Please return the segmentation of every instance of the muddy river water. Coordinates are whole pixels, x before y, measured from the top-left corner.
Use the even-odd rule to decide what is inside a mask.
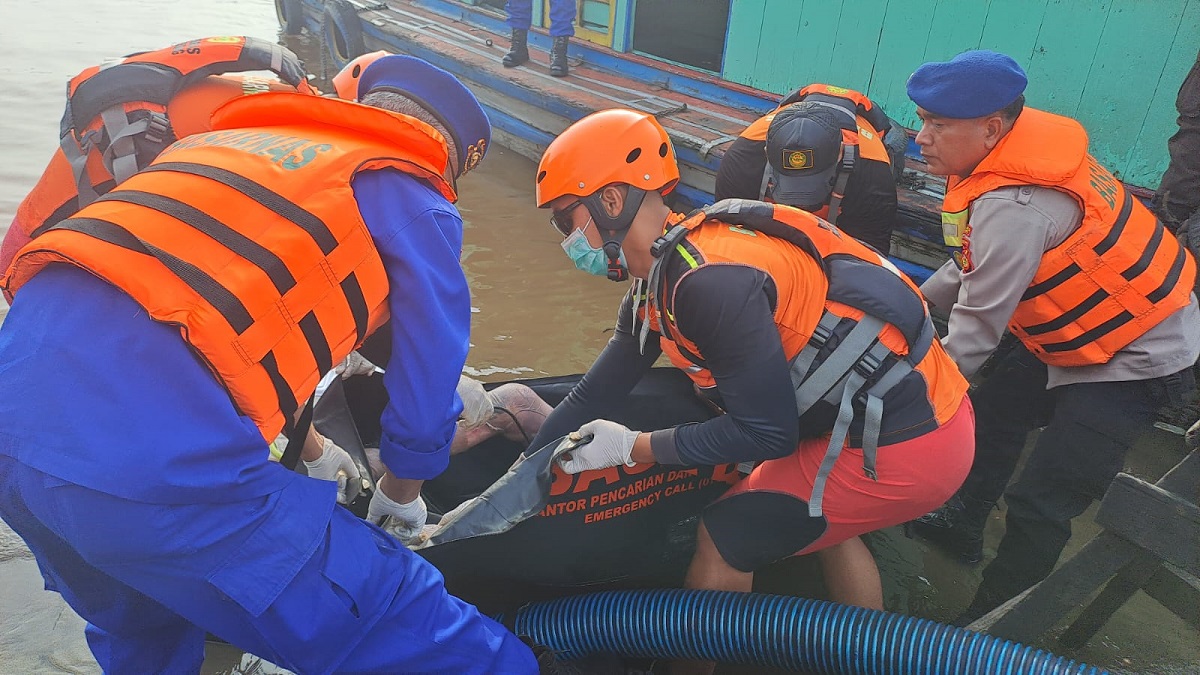
[[[543,212],[533,208],[533,163],[497,146],[478,169],[462,181],[459,207],[466,224],[463,263],[473,291],[472,345],[467,371],[488,381],[583,372],[606,340],[624,287],[576,272],[564,256]],[[208,35],[243,34],[273,39],[279,32],[270,0],[206,0],[202,2],[165,2],[158,0],[4,0],[0,13],[0,143],[6,160],[0,164],[0,229],[7,227],[20,200],[36,180],[55,147],[65,82],[80,70],[110,57]],[[82,620],[53,593],[45,592],[33,558],[14,534],[0,523],[0,673],[99,673],[84,641]],[[1188,626],[1139,593],[1085,649],[1070,655],[1117,672],[1200,673],[1200,639]],[[978,569],[963,568],[892,530],[870,538],[884,576],[889,609],[947,621],[968,602],[978,579]],[[1181,457],[1181,445],[1175,436],[1160,434],[1149,436],[1131,461],[1131,471],[1157,478]],[[205,673],[270,672],[270,667],[228,648],[211,647]],[[776,586],[800,589],[805,584],[788,582],[788,575],[812,574],[802,563],[767,574]],[[319,52],[308,39],[289,39],[287,43],[317,70]],[[1096,527],[1089,522],[1078,525],[1069,553],[1095,532]],[[989,540],[992,550],[1003,523],[999,512],[990,523]]]

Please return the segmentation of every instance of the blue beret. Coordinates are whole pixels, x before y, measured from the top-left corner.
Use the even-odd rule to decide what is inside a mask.
[[[471,91],[452,74],[421,59],[405,55],[388,55],[373,62],[364,70],[359,80],[358,90],[359,100],[372,91],[393,91],[415,101],[439,120],[452,137],[457,150],[460,175],[465,173],[479,163],[490,144],[490,123],[482,107]]]
[[[989,50],[975,50],[961,53],[947,62],[933,62],[922,65],[907,80],[907,94],[922,109],[943,117],[963,119],[977,118],[994,113],[1014,102],[1023,92],[1027,84],[1027,77],[1022,68],[1009,56]]]

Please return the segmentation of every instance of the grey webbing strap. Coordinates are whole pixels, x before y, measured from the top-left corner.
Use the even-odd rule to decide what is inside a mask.
[[[843,144],[843,157],[838,168],[834,186],[831,193],[826,220],[830,223],[836,225],[840,211],[840,205],[845,195],[850,176],[853,171],[857,158],[857,146]]]
[[[809,378],[806,378],[796,390],[797,410],[802,415],[835,386],[870,349],[884,326],[884,321],[866,314]]]
[[[898,362],[874,384],[868,392],[868,394],[881,397],[914,369],[916,365],[922,361],[932,343],[935,330],[931,321],[927,320],[915,344],[910,347],[909,354]]]
[[[764,166],[763,174],[760,185],[759,192],[759,199],[762,200],[769,197],[767,191],[770,184],[772,175],[773,175],[771,166],[768,161]]]
[[[271,63],[270,68],[273,72],[278,73],[282,71],[282,67],[284,56],[282,46],[277,43],[271,43]]]
[[[633,304],[633,310],[635,322],[637,318],[637,313],[639,306],[643,304],[642,298],[645,297],[645,301],[640,326],[638,332],[639,353],[644,355],[644,346],[649,334],[650,324],[650,314],[651,310],[649,302],[649,294],[648,289],[643,286],[644,282],[641,278],[635,280]],[[652,265],[652,273],[654,265],[658,264],[657,260]]]
[[[78,194],[78,209],[83,207],[97,199],[98,195],[88,178],[86,166],[87,162],[87,155],[76,140],[73,132],[69,131],[60,138],[60,147],[65,157],[70,164],[75,181]]]
[[[877,480],[876,462],[878,442],[881,431],[883,411],[883,398],[868,393],[864,413],[864,424],[862,438],[863,464],[864,474],[873,480]]]
[[[823,496],[828,476],[831,472],[844,447],[853,415],[853,401],[855,394],[865,383],[865,378],[857,372],[851,372],[844,387],[837,418],[832,431],[828,448],[816,475],[809,501],[809,516],[814,518],[821,517]]]
[[[138,171],[136,152],[133,136],[146,131],[149,127],[149,119],[144,119],[130,124],[121,104],[102,111],[101,117],[109,137],[109,145],[103,155],[105,163],[114,177],[116,184],[122,183]]]
[[[914,369],[926,355],[933,339],[934,329],[931,321],[926,317],[926,323],[915,344],[911,346],[908,355],[894,364],[867,392],[862,439],[862,446],[864,461],[864,473],[873,480],[877,480],[876,462],[879,436],[881,432],[883,410],[883,396]]]
[[[789,369],[794,389],[799,390],[813,362],[825,344],[832,335],[835,328],[841,321],[841,317],[825,311],[808,342],[793,359]]]
[[[664,253],[663,257],[655,258],[650,268],[645,285],[645,292],[646,300],[640,329],[638,333],[639,347],[639,353],[644,355],[644,346],[650,330],[650,322],[651,302],[657,302],[659,294],[653,290],[656,284],[660,282]],[[661,324],[665,319],[662,314],[662,304],[657,304],[654,309],[659,313],[660,331],[663,330]],[[635,296],[634,301],[634,316],[636,320],[639,300]]]

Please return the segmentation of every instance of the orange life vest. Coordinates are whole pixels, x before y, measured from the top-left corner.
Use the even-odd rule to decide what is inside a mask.
[[[1088,139],[1084,128],[1075,120],[1026,107],[1009,132],[974,171],[963,180],[950,180],[941,216],[947,245],[958,248],[953,257],[964,272],[972,269],[969,212],[971,203],[982,194],[1007,186],[1032,185],[1053,188],[1074,197],[1083,213],[1081,225],[1065,241],[1044,253],[1041,264],[1010,320],[1009,328],[1043,363],[1065,367],[1101,364],[1177,310],[1189,305],[1197,267],[1180,244],[1128,190],[1087,152]]]
[[[444,174],[448,166],[447,145],[433,128],[414,118],[352,103],[292,93],[272,93],[232,100],[213,115],[213,132],[191,136],[172,145],[149,166],[72,217],[59,222],[20,251],[2,283],[14,292],[49,263],[66,262],[84,268],[131,295],[154,320],[177,326],[186,341],[225,386],[238,410],[256,423],[265,438],[273,440],[312,393],[320,377],[388,319],[388,282],[382,262],[354,201],[350,180],[360,171],[393,168],[425,180],[452,202],[457,196]]]
[[[845,443],[853,416],[865,418],[863,437],[864,470],[873,477],[875,452],[883,411],[883,398],[891,388],[910,375],[924,379],[931,415],[939,425],[948,421],[959,408],[968,385],[938,341],[924,301],[917,287],[878,253],[817,217],[800,209],[747,200],[729,199],[695,212],[671,227],[654,245],[655,261],[648,278],[649,299],[642,329],[656,328],[662,336],[660,342],[669,359],[703,389],[717,386],[697,346],[680,333],[673,318],[674,288],[664,284],[663,262],[678,255],[692,271],[708,264],[740,264],[760,269],[770,276],[776,288],[775,320],[796,390],[798,416],[822,400],[839,408],[839,419],[832,432],[821,485]],[[809,513],[819,516],[821,490],[815,487]]]
[[[788,105],[804,101],[817,102],[839,111],[843,145],[842,164],[837,173],[832,198],[815,215],[836,224],[849,178],[859,158],[882,162],[890,166],[891,158],[883,139],[891,127],[890,121],[880,108],[872,103],[865,95],[853,90],[822,84],[811,84],[786,96],[776,109],[752,123],[739,135],[749,140],[764,142],[770,125],[777,113]],[[765,167],[758,197],[769,201],[767,193],[771,174],[769,162]]]
[[[215,37],[184,42],[164,49],[128,56],[114,64],[87,68],[69,81],[66,108],[61,125],[60,148],[56,151],[34,189],[22,201],[0,251],[0,270],[7,269],[15,252],[31,238],[75,212],[152,161],[166,147],[179,138],[210,129],[208,119],[212,111],[231,98],[245,94],[281,90],[317,93],[308,85],[302,64],[293,53],[277,44],[256,38],[240,37]],[[250,76],[222,78],[209,77],[217,73],[273,71],[282,81]]]

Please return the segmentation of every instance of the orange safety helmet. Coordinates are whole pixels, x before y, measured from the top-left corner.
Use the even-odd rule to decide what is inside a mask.
[[[337,98],[349,101],[357,101],[359,97],[358,92],[359,79],[367,67],[376,60],[389,55],[386,51],[381,50],[375,52],[364,54],[352,60],[336,75],[331,79]]]
[[[615,183],[625,184],[647,191],[658,191],[664,195],[674,188],[680,176],[673,147],[666,131],[651,114],[620,108],[598,111],[577,121],[550,143],[540,161],[536,178],[536,205],[543,209],[553,200],[564,195],[589,196],[607,185]]]

